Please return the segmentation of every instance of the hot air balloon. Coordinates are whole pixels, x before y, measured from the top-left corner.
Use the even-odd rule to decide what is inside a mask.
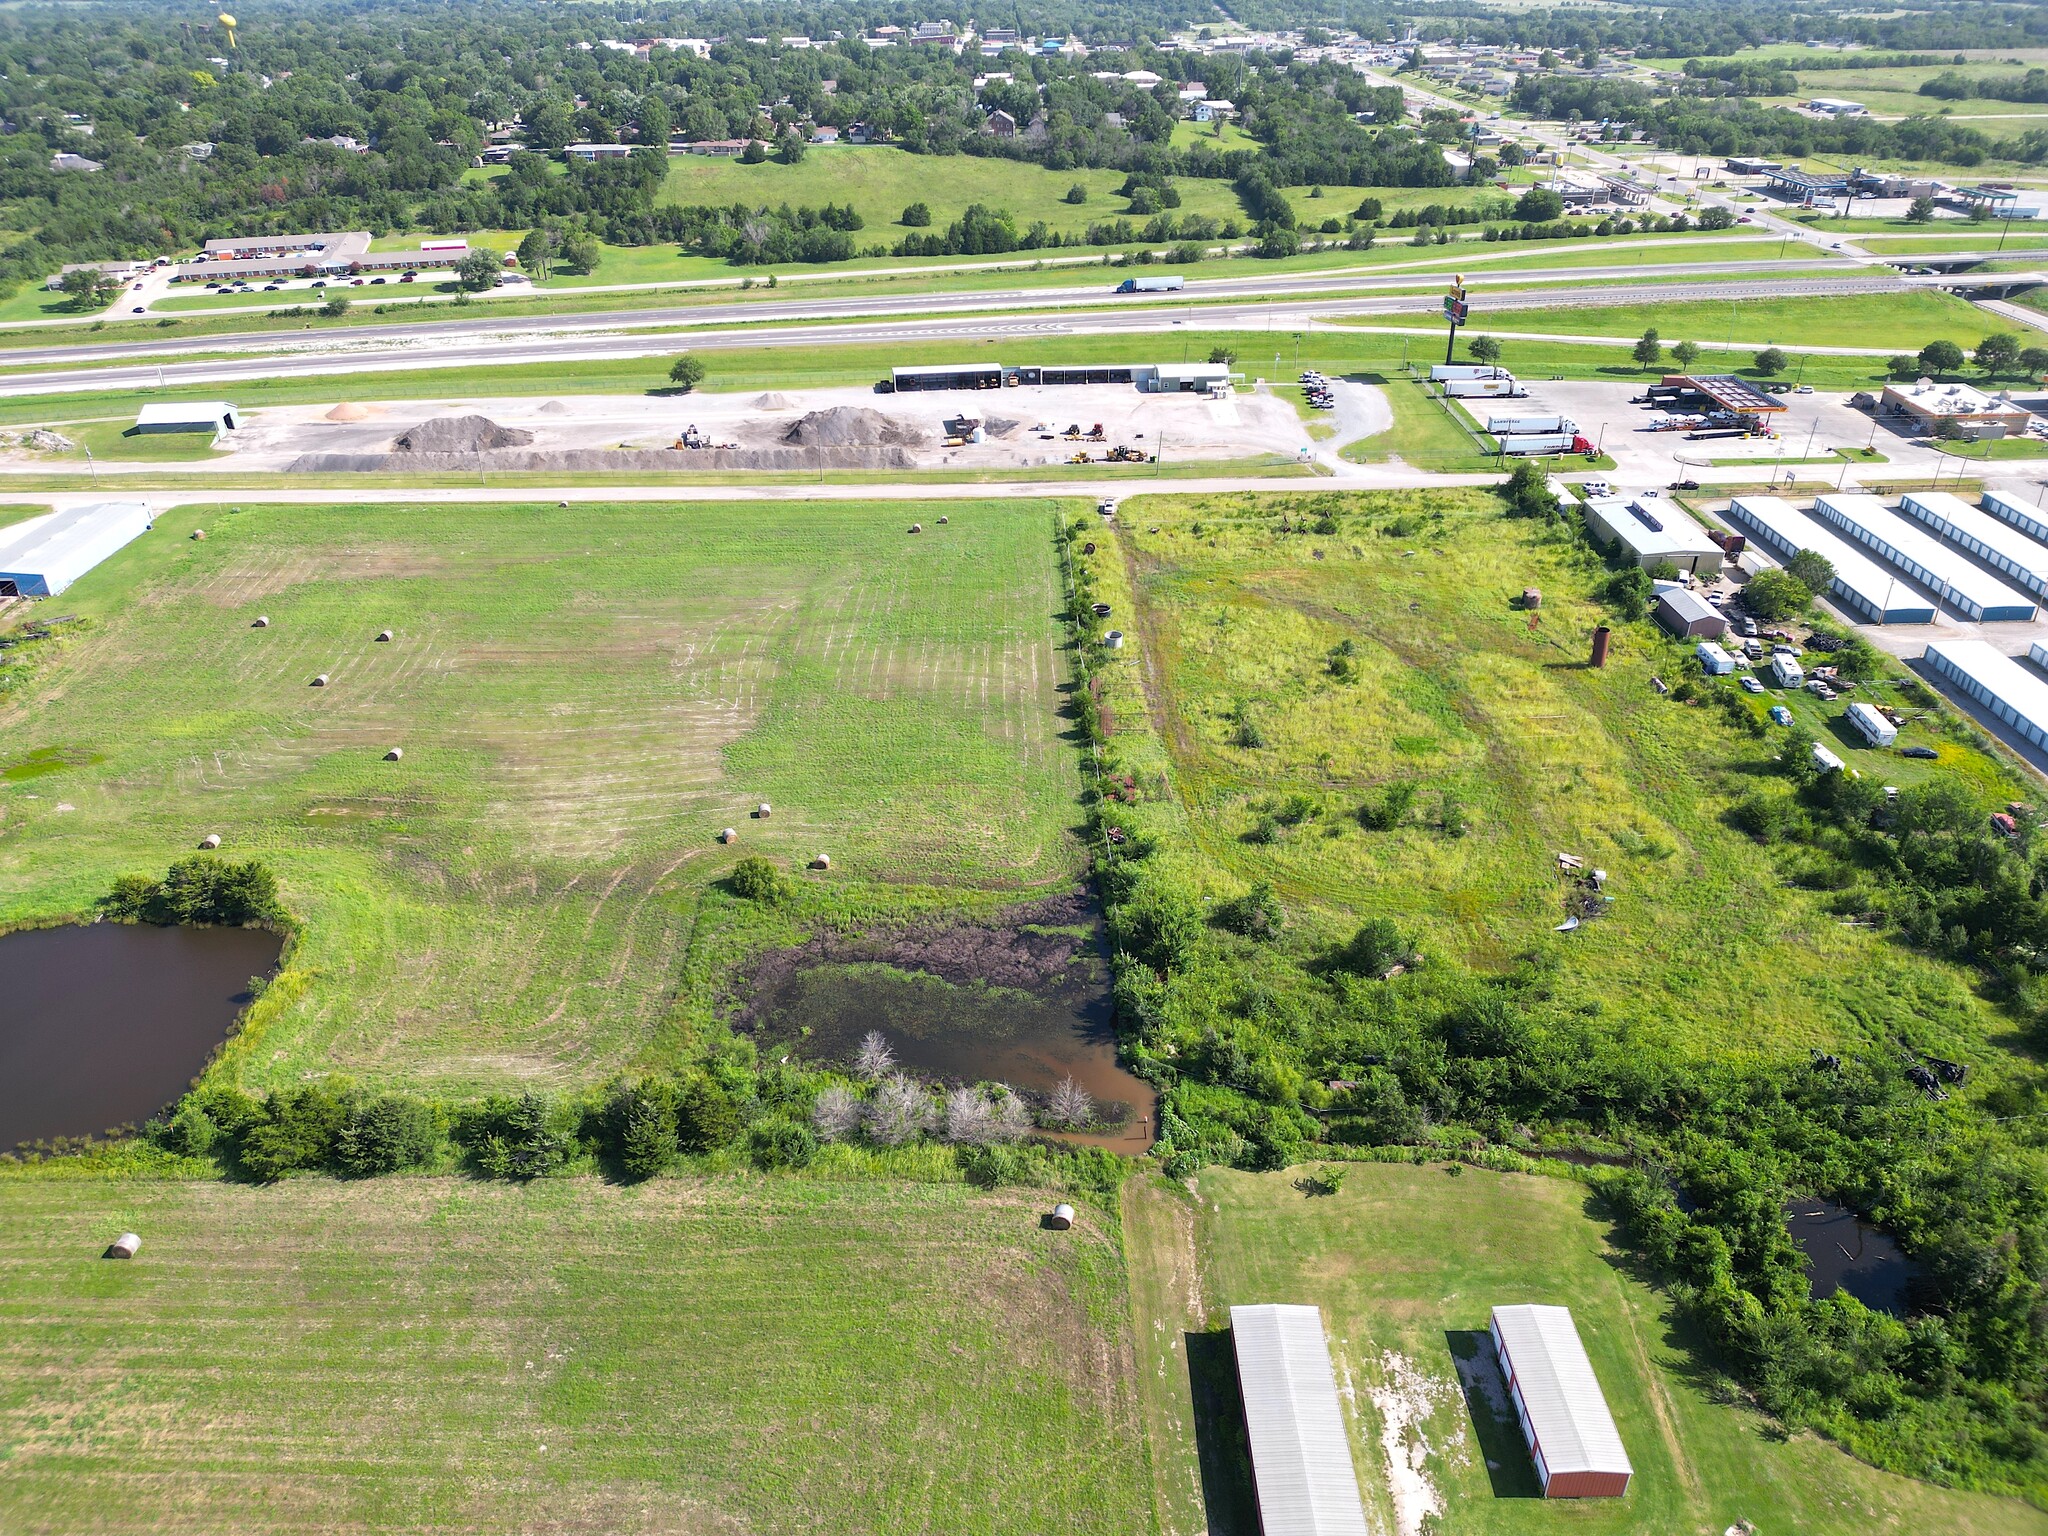
[[[237,25],[236,18],[229,13],[223,12],[218,15],[217,20],[226,32],[230,48],[238,51],[235,29]]]

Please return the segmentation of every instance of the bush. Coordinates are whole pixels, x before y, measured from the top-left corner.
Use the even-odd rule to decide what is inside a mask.
[[[646,1079],[636,1085],[616,1084],[603,1112],[603,1131],[610,1151],[627,1177],[640,1181],[658,1175],[674,1161],[678,1148],[678,1095],[674,1084],[659,1078]]]
[[[764,1170],[807,1167],[815,1158],[818,1150],[818,1138],[809,1126],[784,1121],[755,1127],[750,1136],[750,1155],[756,1166]]]
[[[333,1156],[349,1110],[340,1096],[322,1084],[281,1090],[272,1095],[265,1108],[265,1118],[243,1137],[239,1157],[250,1176],[269,1183],[290,1172],[324,1167]]]
[[[188,925],[243,926],[282,923],[285,919],[274,875],[261,861],[230,862],[208,854],[198,854],[172,864],[161,882],[137,876],[119,878],[100,905],[114,921]]]
[[[739,861],[728,878],[728,883],[733,892],[741,898],[766,904],[775,904],[786,894],[786,882],[780,871],[767,859],[757,856],[750,856]]]
[[[739,1136],[743,1123],[740,1107],[724,1087],[709,1077],[699,1076],[691,1081],[682,1092],[677,1112],[678,1139],[684,1150],[696,1153],[705,1152],[729,1144]]]
[[[1335,963],[1339,968],[1359,975],[1378,978],[1397,964],[1404,964],[1412,957],[1413,945],[1390,919],[1378,918],[1364,922],[1336,956]]]
[[[1757,352],[1754,356],[1753,361],[1756,371],[1767,376],[1777,375],[1783,372],[1787,364],[1787,356],[1782,350],[1774,347],[1768,347]]]
[[[1412,807],[1417,787],[1408,781],[1397,781],[1388,785],[1379,796],[1369,798],[1359,807],[1358,820],[1363,828],[1373,831],[1388,831],[1397,828],[1405,822]]]
[[[352,1105],[336,1139],[334,1160],[344,1172],[357,1177],[369,1177],[423,1164],[432,1154],[439,1137],[439,1124],[430,1105],[407,1094],[384,1094]]]
[[[1247,892],[1214,905],[1214,917],[1219,925],[1230,931],[1258,941],[1265,941],[1277,937],[1284,924],[1284,913],[1271,882],[1258,881]]]
[[[899,222],[906,227],[919,228],[929,227],[932,222],[932,214],[928,205],[920,201],[906,206],[901,215]]]
[[[529,1092],[516,1098],[493,1096],[467,1113],[457,1125],[457,1139],[469,1146],[480,1170],[490,1177],[522,1182],[554,1173],[566,1163],[574,1147],[571,1138],[559,1124],[551,1102],[543,1095]]]

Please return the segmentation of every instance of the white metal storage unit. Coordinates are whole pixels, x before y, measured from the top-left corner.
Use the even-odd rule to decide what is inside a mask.
[[[1369,1536],[1319,1309],[1309,1306],[1268,1304],[1232,1307],[1231,1318],[1263,1536]]]
[[[1981,495],[1982,509],[2034,539],[2048,543],[2048,513],[2038,508],[2026,506],[2007,497],[1987,490]]]
[[[2009,521],[2001,520],[1947,492],[1920,492],[1905,493],[1900,504],[1902,511],[1928,527],[1944,539],[1998,569],[2023,590],[2048,598],[2048,543],[2038,542]]]
[[[63,592],[71,583],[151,528],[152,514],[147,504],[135,500],[86,504],[29,520],[0,531],[0,596],[50,596]]]
[[[1591,534],[1604,545],[1619,540],[1646,571],[1666,561],[1678,570],[1709,577],[1720,575],[1724,553],[1697,522],[1675,505],[1658,501],[1653,507],[1624,496],[1594,497],[1584,503],[1584,514]]]
[[[1882,568],[1829,527],[1777,497],[1752,495],[1734,498],[1730,508],[1733,518],[1754,532],[1760,544],[1783,560],[1805,548],[1827,557],[1836,572],[1828,593],[1863,619],[1886,624],[1929,624],[1935,619],[1934,607],[1903,581]]]
[[[2023,739],[2036,746],[2048,748],[2048,683],[1990,644],[1971,640],[1944,640],[1929,643],[1922,659],[1930,670],[2008,725]],[[2038,665],[2048,665],[2048,648],[2036,641],[2030,656]]]
[[[1489,1327],[1516,1412],[1546,1497],[1601,1497],[1625,1494],[1633,1469],[1568,1308],[1555,1306],[1519,1305],[1493,1308]]]
[[[2029,597],[1971,563],[1966,557],[1915,524],[1893,514],[1878,497],[1858,494],[1823,494],[1815,500],[1816,515],[1895,564],[1919,582],[1940,594],[1967,617],[1979,622],[2028,621],[2035,617],[2036,605]]]

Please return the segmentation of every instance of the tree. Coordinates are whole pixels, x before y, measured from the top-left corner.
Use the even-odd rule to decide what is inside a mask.
[[[1754,356],[1753,361],[1756,371],[1768,377],[1782,373],[1787,364],[1786,353],[1775,347],[1768,347],[1757,352]]]
[[[556,100],[550,99],[539,104],[526,114],[524,140],[529,149],[546,152],[557,151],[570,142],[573,132],[572,115],[568,107]]]
[[[1211,349],[1207,360],[1213,364],[1234,365],[1239,357],[1237,352],[1233,347],[1219,345]]]
[[[1923,347],[1917,357],[1918,370],[1926,376],[1936,378],[1960,369],[1964,365],[1965,358],[1961,348],[1955,343],[1944,339],[1932,342]]]
[[[1973,361],[1992,378],[2017,370],[2021,351],[2018,337],[2010,333],[1995,333],[1984,338],[1975,350]]]
[[[740,163],[746,165],[759,165],[765,163],[767,155],[764,145],[757,139],[749,138],[740,158]]]
[[[352,301],[350,295],[340,290],[332,290],[327,295],[321,307],[321,313],[328,318],[339,318],[348,314]]]
[[[83,312],[105,307],[119,291],[119,282],[97,268],[82,266],[64,274],[60,282],[60,290],[68,296],[69,301],[66,307],[72,311]]]
[[[669,375],[672,383],[686,392],[695,388],[706,377],[706,365],[692,354],[686,354],[679,357],[672,363]],[[742,861],[740,869],[752,864],[766,864],[765,860],[751,859]],[[739,871],[736,867],[734,881],[738,881]]]
[[[880,1080],[894,1068],[896,1058],[884,1035],[878,1030],[870,1030],[863,1037],[855,1054],[855,1071],[862,1077],[870,1081]]]
[[[1672,348],[1672,357],[1680,369],[1688,371],[1701,354],[1701,349],[1697,344],[1689,340],[1682,340]]]
[[[565,270],[575,275],[587,275],[594,271],[602,260],[602,249],[599,241],[587,231],[576,230],[564,235],[560,247],[560,261]]]
[[[777,159],[783,164],[793,166],[802,162],[805,154],[806,146],[801,135],[793,129],[782,134],[778,141],[777,150]]]
[[[404,1094],[385,1094],[354,1104],[336,1137],[335,1160],[345,1172],[362,1178],[422,1164],[431,1155],[440,1133],[432,1108],[420,1100]]]
[[[719,1083],[705,1075],[693,1079],[683,1090],[677,1108],[678,1141],[686,1151],[705,1152],[726,1145],[739,1135],[743,1123],[739,1104]]]
[[[1930,196],[1921,196],[1913,199],[1905,216],[1908,223],[1919,225],[1933,223],[1936,215],[1936,207],[1934,199]]]
[[[1891,357],[1887,364],[1887,376],[1896,379],[1906,379],[1914,376],[1919,371],[1919,360],[1915,355],[1903,354]]]
[[[928,227],[932,222],[931,210],[926,203],[919,201],[905,207],[900,217],[900,223],[907,227],[917,228]]]
[[[1504,352],[1499,340],[1487,335],[1481,335],[1472,339],[1468,344],[1468,352],[1475,361],[1487,365],[1497,364]]]
[[[1812,593],[1819,593],[1827,590],[1835,575],[1835,567],[1826,557],[1811,549],[1801,549],[1785,562],[1784,569]]]
[[[1533,186],[1514,203],[1513,216],[1524,223],[1546,223],[1563,217],[1564,207],[1561,194],[1553,189]]]
[[[1812,590],[1787,570],[1773,568],[1760,571],[1748,581],[1742,590],[1743,604],[1752,615],[1765,622],[1777,622],[1803,611],[1812,601]]]
[[[631,1178],[645,1180],[662,1172],[674,1161],[678,1148],[678,1096],[673,1084],[660,1079],[650,1079],[634,1086],[618,1085],[606,1107],[606,1128],[621,1169]]]
[[[956,1145],[977,1146],[985,1145],[994,1140],[996,1121],[994,1107],[985,1095],[971,1086],[953,1089],[946,1097],[943,1114],[945,1140]]]
[[[1359,975],[1380,978],[1396,964],[1405,964],[1412,956],[1412,944],[1389,918],[1374,918],[1363,923],[1335,958],[1342,969]]]
[[[1078,206],[1084,204],[1087,200],[1088,193],[1085,184],[1075,183],[1068,190],[1063,199],[1067,204]]]
[[[857,1128],[861,1119],[861,1103],[847,1087],[834,1084],[822,1090],[813,1104],[812,1122],[817,1135],[824,1141],[843,1140]]]
[[[1646,330],[1633,347],[1631,355],[1638,364],[1646,368],[1656,364],[1662,359],[1663,349],[1657,332],[1653,327]]]
[[[1555,518],[1558,511],[1558,502],[1551,490],[1546,472],[1534,459],[1522,459],[1515,467],[1500,489],[1514,515],[1525,517]]]
[[[455,269],[457,287],[464,292],[480,292],[496,287],[503,268],[500,253],[484,248],[478,248],[467,253]]]
[[[1721,230],[1730,228],[1736,223],[1736,216],[1732,210],[1722,207],[1712,207],[1701,210],[1698,222],[1702,230]]]
[[[1094,1118],[1094,1106],[1092,1096],[1069,1074],[1048,1096],[1044,1118],[1050,1126],[1060,1129],[1078,1130],[1089,1124]]]
[[[2038,380],[2048,372],[2048,349],[2034,347],[2022,349],[2018,358],[2018,365],[2021,371],[2030,378]]]
[[[932,1120],[932,1106],[923,1089],[908,1077],[898,1074],[881,1081],[864,1107],[864,1122],[869,1137],[881,1146],[896,1146],[911,1140],[930,1127]]]
[[[778,901],[785,893],[783,878],[779,870],[767,859],[757,856],[750,856],[739,861],[728,878],[732,891],[743,899],[768,904]],[[692,359],[680,359],[670,373],[674,379],[683,363]]]
[[[660,97],[651,93],[642,98],[638,111],[639,141],[643,144],[655,146],[666,151],[673,131],[673,118],[667,103]]]
[[[544,281],[548,275],[549,265],[559,244],[559,236],[555,231],[542,227],[534,227],[521,241],[515,252],[520,266],[536,281]]]

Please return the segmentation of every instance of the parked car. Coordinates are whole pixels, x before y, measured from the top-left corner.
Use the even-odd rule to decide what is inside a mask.
[[[1759,627],[1755,619],[1751,617],[1745,617],[1739,621],[1738,633],[1745,638],[1755,638],[1759,636]]]
[[[1795,393],[1805,395],[1814,393],[1814,387],[1802,384],[1796,386]]]
[[[1687,479],[1671,482],[1668,488],[1674,491],[1695,491],[1701,488],[1697,480]]]
[[[1924,746],[1911,746],[1900,749],[1900,755],[1908,758],[1930,760],[1936,759],[1939,755],[1934,749]]]
[[[1764,686],[1755,676],[1751,675],[1740,678],[1741,685],[1745,691],[1754,694],[1760,694],[1765,691]]]
[[[133,307],[131,312],[135,314],[142,314],[147,313],[146,306],[139,305]]]

